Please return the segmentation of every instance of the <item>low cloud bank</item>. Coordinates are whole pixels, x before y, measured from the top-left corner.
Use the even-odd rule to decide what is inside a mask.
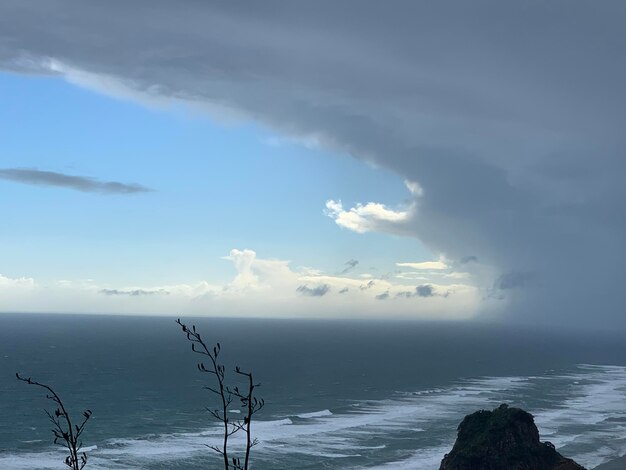
[[[232,263],[235,272],[231,282],[217,284],[201,281],[194,284],[180,284],[153,286],[104,286],[93,280],[76,281],[64,280],[51,283],[40,283],[31,278],[13,278],[0,275],[0,311],[53,312],[76,312],[170,314],[197,314],[263,316],[302,316],[340,318],[364,318],[384,315],[388,318],[456,319],[472,317],[481,302],[479,290],[469,282],[460,283],[455,279],[446,279],[444,274],[437,273],[427,287],[432,295],[426,295],[425,286],[412,284],[402,278],[388,279],[379,278],[363,283],[361,276],[333,275],[309,268],[293,268],[290,262],[285,260],[260,258],[255,251],[234,249],[224,259]],[[451,294],[444,296],[437,294],[444,291]],[[402,292],[412,292],[403,297]],[[386,307],[378,300],[385,300]]]

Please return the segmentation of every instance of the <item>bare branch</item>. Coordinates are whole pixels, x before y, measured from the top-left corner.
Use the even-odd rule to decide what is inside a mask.
[[[213,374],[217,383],[217,386],[206,386],[202,387],[218,397],[221,405],[221,410],[206,408],[213,418],[221,422],[223,430],[223,442],[221,448],[213,445],[206,445],[223,457],[224,470],[249,470],[250,454],[250,449],[258,444],[258,440],[251,437],[251,426],[252,416],[264,406],[264,400],[254,397],[254,389],[260,385],[254,383],[252,373],[242,371],[238,365],[235,369],[235,373],[246,380],[246,391],[242,391],[236,386],[231,388],[226,383],[226,367],[217,360],[221,351],[221,346],[218,341],[212,349],[208,347],[193,324],[190,328],[179,319],[175,322],[180,326],[187,339],[191,344],[192,352],[203,355],[209,358],[210,364],[199,363],[197,367],[200,372]],[[228,450],[229,437],[240,431],[246,432],[246,441],[245,456],[243,463],[238,457],[230,456]],[[246,410],[242,420],[230,421],[228,411],[234,399],[238,399],[241,407]]]
[[[25,378],[16,373],[16,378],[20,381],[45,389],[48,393],[46,393],[46,398],[54,402],[57,406],[53,414],[46,409],[44,411],[55,428],[51,430],[54,436],[54,443],[66,447],[70,455],[65,458],[64,463],[73,470],[82,470],[85,466],[87,462],[87,457],[86,453],[80,451],[83,442],[79,439],[87,422],[92,416],[91,410],[86,410],[83,414],[84,418],[80,425],[72,425],[72,422],[59,395],[48,385],[35,381],[30,378]]]

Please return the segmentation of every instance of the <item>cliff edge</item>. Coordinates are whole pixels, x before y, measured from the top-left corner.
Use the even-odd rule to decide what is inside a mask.
[[[459,425],[457,439],[450,453],[446,454],[440,466],[440,470],[586,470],[582,466],[558,453],[550,442],[541,443],[539,439],[539,434],[532,415],[522,409],[509,407],[504,404],[491,411],[483,410],[467,415]]]

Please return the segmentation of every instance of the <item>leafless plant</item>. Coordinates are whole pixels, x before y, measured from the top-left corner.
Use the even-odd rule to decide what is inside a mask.
[[[245,389],[240,390],[238,386],[231,387],[226,384],[225,366],[218,361],[221,350],[219,342],[210,350],[193,324],[190,329],[179,319],[175,322],[181,327],[187,338],[191,343],[192,352],[208,357],[208,367],[201,361],[197,366],[199,371],[213,375],[216,385],[203,387],[218,398],[218,408],[206,408],[213,418],[222,423],[223,439],[221,447],[211,445],[207,445],[222,457],[225,470],[249,470],[250,456],[250,451],[258,442],[257,438],[252,438],[251,429],[252,418],[264,405],[264,400],[254,396],[254,390],[261,385],[254,382],[252,373],[242,371],[238,365],[235,369],[235,373],[246,379]],[[240,458],[229,455],[229,437],[242,430],[246,435],[245,455],[243,465]],[[244,410],[243,419],[230,421],[229,416],[229,408],[235,399],[239,400],[241,408]]]
[[[81,452],[82,444],[81,436],[87,422],[92,417],[92,411],[88,409],[83,412],[83,420],[80,425],[73,425],[70,417],[61,399],[55,391],[49,386],[35,381],[30,378],[23,378],[16,372],[16,378],[25,383],[43,388],[47,391],[46,398],[54,402],[56,407],[54,413],[44,410],[49,419],[53,425],[54,443],[66,447],[70,454],[65,460],[65,464],[73,470],[82,470],[87,463],[87,453]]]

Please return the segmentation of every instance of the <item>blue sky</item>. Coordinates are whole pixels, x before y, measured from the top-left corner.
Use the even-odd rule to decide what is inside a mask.
[[[48,287],[59,281],[86,281],[122,289],[126,286],[156,286],[199,282],[226,284],[237,274],[231,262],[223,259],[233,248],[254,250],[262,258],[289,260],[294,268],[312,268],[332,276],[344,270],[349,259],[360,261],[354,272],[377,277],[395,271],[397,262],[428,261],[434,256],[415,238],[379,233],[359,233],[339,227],[325,212],[325,204],[330,198],[351,206],[360,201],[375,201],[392,206],[408,205],[411,195],[400,176],[362,161],[277,135],[248,122],[214,121],[191,107],[179,104],[146,105],[79,87],[60,78],[0,73],[0,168],[32,169],[90,177],[100,180],[142,184],[153,191],[128,195],[79,192],[71,189],[0,180],[0,207],[3,229],[0,236],[1,275],[11,278],[32,278]]]

